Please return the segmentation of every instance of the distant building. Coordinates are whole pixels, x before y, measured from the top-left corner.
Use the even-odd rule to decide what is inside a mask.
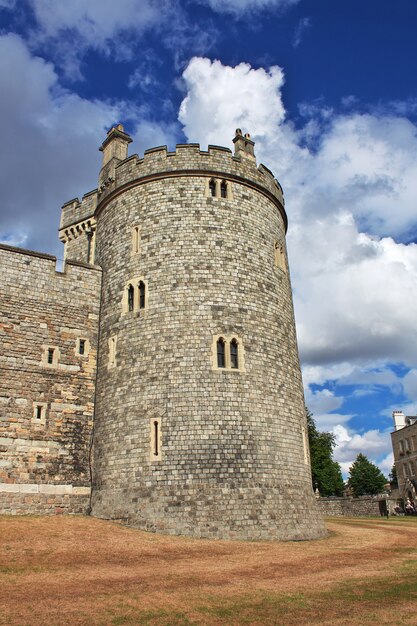
[[[391,434],[392,445],[397,476],[399,493],[400,497],[406,500],[408,497],[415,505],[417,502],[417,416],[405,416],[402,411],[393,411],[393,417],[395,430]]]

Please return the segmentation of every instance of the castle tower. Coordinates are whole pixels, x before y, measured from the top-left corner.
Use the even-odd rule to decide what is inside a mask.
[[[99,517],[125,520],[136,526],[166,533],[218,538],[255,539],[312,539],[326,534],[312,491],[305,411],[285,242],[287,219],[280,185],[266,167],[256,165],[253,141],[237,129],[234,156],[229,149],[213,146],[202,152],[198,144],[180,145],[171,153],[164,146],[145,151],[144,158],[126,157],[130,138],[120,125],[111,131],[102,147],[103,159],[99,191],[87,195],[79,207],[69,206],[63,225],[75,222],[73,211],[95,223],[95,263],[101,266],[103,275],[94,435],[92,514]]]

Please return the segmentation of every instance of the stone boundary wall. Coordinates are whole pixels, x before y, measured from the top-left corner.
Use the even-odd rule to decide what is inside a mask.
[[[72,485],[24,484],[14,484],[0,483],[0,508],[1,514],[17,515],[38,514],[46,515],[67,514],[88,514],[90,499],[90,487],[76,487]]]
[[[321,497],[317,499],[318,508],[322,515],[326,517],[341,517],[345,516],[350,517],[357,517],[380,516],[379,502],[385,499],[381,496],[364,496],[357,498],[331,497]]]

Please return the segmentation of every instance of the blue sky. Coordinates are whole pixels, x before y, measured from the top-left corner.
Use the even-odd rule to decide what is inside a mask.
[[[0,164],[0,241],[62,256],[57,234],[61,204],[96,187],[100,159],[98,147],[113,123],[122,122],[134,138],[131,154],[162,143],[171,146],[186,141],[231,146],[236,126],[250,132],[256,143],[257,159],[272,169],[284,189],[289,220],[288,245],[299,341],[307,403],[321,428],[335,432],[338,443],[336,456],[345,472],[359,452],[364,452],[388,474],[392,463],[390,438],[392,409],[417,412],[417,192],[417,3],[413,0],[339,0],[33,0],[0,0]]]

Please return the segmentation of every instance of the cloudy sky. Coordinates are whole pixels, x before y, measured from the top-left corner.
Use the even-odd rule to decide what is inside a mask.
[[[388,473],[392,465],[390,438],[392,409],[417,412],[417,38],[417,2],[411,0],[229,0],[0,0],[0,241],[63,256],[57,234],[61,204],[96,187],[100,158],[97,149],[111,125],[120,121],[134,138],[131,153],[166,143],[199,142],[204,149],[210,143],[231,147],[235,128],[250,132],[256,143],[257,159],[273,170],[284,189],[289,220],[288,244],[299,340],[307,402],[320,428],[333,431],[338,437],[336,456],[345,472],[358,453],[363,452]]]

